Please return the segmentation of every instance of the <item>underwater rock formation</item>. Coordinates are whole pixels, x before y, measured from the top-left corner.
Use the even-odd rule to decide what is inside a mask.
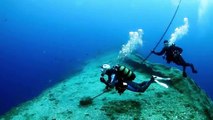
[[[135,81],[140,82],[149,79],[152,74],[164,77],[169,77],[173,80],[165,83],[169,85],[168,89],[158,85],[159,84],[153,84],[143,93],[136,93],[129,91],[125,91],[121,96],[114,90],[109,91],[94,99],[90,105],[83,106],[79,105],[79,101],[87,96],[95,96],[103,92],[104,86],[99,80],[100,72],[99,66],[104,63],[115,63],[116,54],[107,54],[89,61],[86,63],[88,63],[84,68],[81,73],[72,75],[72,77],[44,91],[40,96],[17,107],[0,117],[0,120],[25,120],[29,119],[38,120],[77,120],[81,119],[104,120],[145,120],[157,120],[161,119],[168,120],[213,120],[213,103],[203,90],[199,88],[193,80],[189,78],[183,78],[180,70],[162,65],[148,62],[142,63],[142,57],[135,55],[131,55],[119,64],[124,64],[134,70],[137,77]]]

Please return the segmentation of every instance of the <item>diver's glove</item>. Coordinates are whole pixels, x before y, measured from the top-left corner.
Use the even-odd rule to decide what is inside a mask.
[[[114,86],[111,84],[110,83],[106,83],[106,85],[105,89],[109,90],[113,88]]]
[[[100,81],[103,83],[106,83],[105,79],[102,77],[100,77]]]
[[[151,50],[151,53],[155,54],[156,52],[153,50]]]
[[[106,88],[104,89],[109,89],[115,87],[113,85],[109,83],[102,77],[100,77],[100,81],[106,85]]]

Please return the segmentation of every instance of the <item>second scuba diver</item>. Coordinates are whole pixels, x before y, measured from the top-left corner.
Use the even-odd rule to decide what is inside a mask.
[[[154,53],[156,55],[163,55],[165,54],[166,59],[167,63],[169,63],[174,62],[174,63],[183,67],[183,74],[182,72],[183,77],[187,77],[186,68],[186,67],[190,66],[192,70],[193,73],[197,73],[197,70],[195,69],[193,64],[185,62],[186,61],[182,58],[181,54],[183,50],[181,50],[183,49],[174,45],[176,44],[169,45],[169,43],[166,39],[164,42],[164,48],[159,52],[152,51],[152,53]]]

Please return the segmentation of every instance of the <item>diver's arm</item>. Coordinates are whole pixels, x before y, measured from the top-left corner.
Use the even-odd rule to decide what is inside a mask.
[[[106,85],[106,88],[110,88],[108,87],[112,88],[111,81],[112,80],[111,76],[107,74],[108,78],[108,80],[105,80],[104,78],[104,74],[101,74],[100,81]]]
[[[100,79],[101,82],[105,84],[107,84],[107,82],[104,78],[105,73],[104,75],[102,72]]]
[[[180,53],[180,55],[183,51],[183,49],[179,47],[176,47],[176,48]]]
[[[160,52],[151,51],[153,52],[151,53],[155,53],[153,54],[160,56],[164,54],[166,50],[165,46]]]
[[[101,82],[103,83],[107,86],[109,86],[109,83],[105,80],[103,76],[101,76],[100,79]]]

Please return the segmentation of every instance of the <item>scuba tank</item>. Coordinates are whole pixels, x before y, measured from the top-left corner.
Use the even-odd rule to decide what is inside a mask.
[[[122,65],[116,65],[115,68],[117,72],[117,75],[120,76],[118,77],[123,79],[126,80],[131,80],[131,81],[135,79],[136,76],[135,76],[134,72],[133,72],[129,69],[126,67]]]

